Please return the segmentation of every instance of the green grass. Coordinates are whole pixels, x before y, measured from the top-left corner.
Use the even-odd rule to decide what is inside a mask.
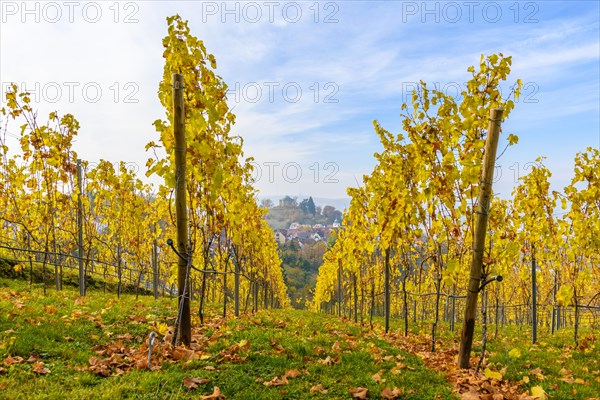
[[[571,329],[560,330],[553,335],[543,335],[535,345],[530,343],[530,339],[515,327],[506,327],[501,338],[491,342],[488,348],[491,355],[489,359],[491,366],[498,370],[506,368],[505,377],[510,380],[522,382],[524,388],[528,389],[534,386],[541,386],[553,400],[567,400],[600,397],[600,337],[594,336],[593,332],[585,329],[579,341],[581,346],[575,350],[573,343],[573,333]],[[512,349],[518,349],[519,357],[509,354]],[[522,381],[525,376],[529,379],[528,384]],[[583,381],[573,382],[569,379],[578,379]],[[541,369],[541,373],[537,373],[536,368]]]
[[[189,362],[163,363],[160,371],[138,370],[134,369],[120,376],[101,377],[81,370],[95,354],[94,346],[112,342],[119,335],[127,333],[133,335],[126,345],[138,348],[160,321],[173,325],[176,300],[141,297],[136,301],[133,295],[125,295],[118,299],[113,295],[91,290],[84,300],[71,288],[58,293],[51,289],[45,297],[38,284],[30,292],[27,283],[0,278],[0,363],[8,356],[20,356],[26,360],[33,355],[52,371],[46,375],[35,375],[32,363],[25,362],[5,367],[0,377],[0,397],[9,399],[120,398],[159,399],[197,398],[211,393],[216,385],[228,399],[272,399],[351,398],[348,388],[363,386],[370,389],[370,398],[377,398],[385,386],[403,388],[405,399],[453,398],[451,388],[441,373],[427,369],[419,358],[393,346],[387,341],[370,334],[367,329],[340,320],[335,317],[298,310],[275,310],[246,315],[239,319],[230,318],[225,324],[210,325],[200,330],[205,337],[215,335],[218,339],[209,341],[205,350],[210,357]],[[243,340],[250,342],[250,348],[239,353],[247,359],[244,363],[218,362],[220,352]],[[374,355],[374,348],[380,356],[402,356],[405,364],[410,367],[395,375],[390,372],[395,363],[390,357],[378,364]],[[263,384],[296,368],[302,375],[290,379],[287,385],[270,387]],[[209,378],[210,382],[199,385],[198,389],[190,390],[182,385],[184,377]],[[328,394],[310,393],[310,389],[319,383],[328,390]],[[320,363],[328,356],[339,361],[331,366]],[[386,381],[378,383],[371,376],[383,370],[380,375]],[[138,323],[128,316],[144,317],[146,322]]]
[[[532,344],[530,326],[501,325],[496,339],[494,335],[495,327],[492,323],[488,328],[486,366],[495,371],[502,371],[504,378],[520,385],[524,392],[535,386],[541,386],[548,395],[551,400],[584,400],[590,398],[600,398],[600,332],[592,326],[581,324],[579,331],[579,347],[575,348],[572,328],[561,329],[552,334],[547,327],[539,327],[537,344]],[[448,323],[440,323],[437,336],[444,344],[437,349],[443,350],[449,346],[459,347],[461,324],[457,323],[455,332],[450,332]],[[415,334],[428,335],[431,325],[427,323],[409,321],[409,330]],[[472,354],[478,357],[481,351],[481,327],[477,324]],[[400,320],[392,319],[390,327],[391,331],[400,331],[403,326]],[[383,319],[375,317],[375,325],[383,326]],[[508,355],[515,348],[517,354]],[[541,374],[537,375],[540,368]]]
[[[224,323],[213,320],[196,332],[206,339],[202,352],[208,356],[189,362],[164,362],[158,371],[132,369],[123,375],[102,377],[84,370],[98,346],[115,341],[120,335],[129,334],[131,339],[123,339],[127,346],[138,349],[152,331],[157,331],[159,322],[173,326],[177,300],[167,298],[156,300],[147,296],[123,295],[120,300],[114,295],[91,290],[83,300],[73,288],[58,292],[50,289],[45,297],[39,283],[30,291],[27,282],[0,278],[0,365],[5,369],[0,375],[0,398],[10,399],[119,398],[161,399],[198,398],[211,393],[217,385],[228,399],[350,399],[349,388],[368,387],[370,398],[378,398],[384,387],[403,389],[402,399],[452,399],[452,389],[442,373],[426,368],[412,346],[428,333],[429,324],[413,324],[411,331],[420,331],[422,336],[414,336],[404,345],[398,335],[392,340],[381,333],[382,320],[375,318],[375,332],[333,316],[298,310],[273,310],[244,315],[239,320],[231,317]],[[552,399],[584,399],[597,396],[600,392],[599,337],[588,327],[582,327],[582,349],[572,347],[572,330],[564,329],[553,335],[541,331],[539,343],[531,346],[526,327],[504,326],[496,341],[490,333],[488,344],[489,355],[487,366],[521,387],[523,392],[534,386],[542,386]],[[220,354],[241,341],[249,341],[250,347],[238,353],[247,360],[243,363],[219,362]],[[8,366],[2,363],[9,356],[21,356],[26,360],[32,355],[44,363],[52,373],[45,375],[34,374],[32,361]],[[438,330],[440,352],[457,345],[460,331],[451,332],[442,323]],[[295,368],[302,373],[286,385],[270,387],[263,384]],[[208,382],[191,391],[181,384],[185,377],[208,378]],[[329,392],[311,394],[309,389],[320,383]],[[391,330],[400,332],[401,321],[393,318]],[[321,362],[329,356],[337,362],[329,366]],[[481,350],[477,332],[474,352]],[[208,310],[207,315],[218,315],[217,307]],[[399,360],[407,367],[393,370]],[[384,381],[377,382],[371,377],[378,373]],[[516,348],[521,356],[509,355]],[[198,319],[194,318],[193,325],[198,326]]]

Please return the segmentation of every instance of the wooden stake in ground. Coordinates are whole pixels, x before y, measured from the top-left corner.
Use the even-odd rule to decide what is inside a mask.
[[[534,345],[537,341],[537,291],[536,270],[535,245],[532,244],[531,274],[532,280],[532,342]],[[535,217],[535,212],[533,213],[534,217]]]
[[[338,282],[337,280],[338,286],[338,317],[341,317],[342,313],[343,293],[342,295],[343,285],[342,281],[343,277],[342,267],[342,263],[341,259],[338,259]]]
[[[239,259],[237,258],[237,254],[234,254],[234,273],[235,271],[234,278],[234,308],[235,316],[238,317],[240,316],[240,276],[241,272],[240,270]]]
[[[173,96],[174,118],[173,122],[175,141],[176,186],[175,197],[176,207],[177,241],[178,252],[183,256],[178,258],[178,292],[179,316],[176,330],[178,334],[178,341],[189,347],[191,340],[190,294],[188,282],[189,267],[188,240],[188,225],[186,191],[186,151],[184,93],[184,80],[182,74],[173,74]]]
[[[82,172],[82,163],[79,158],[77,161],[77,177],[78,199],[77,219],[78,233],[78,252],[79,274],[79,288],[80,296],[85,296],[85,272],[83,259],[84,255],[83,238],[83,207],[82,203],[83,187],[82,183],[83,179]]]
[[[477,217],[475,229],[475,236],[466,303],[458,361],[459,368],[470,368],[470,356],[473,340],[477,302],[482,273],[482,265],[490,202],[492,193],[492,184],[495,167],[496,154],[503,109],[491,109],[484,157],[484,161],[478,203],[476,211]]]
[[[152,259],[153,281],[153,290],[154,298],[158,300],[159,271],[158,273],[158,255],[157,240],[155,239],[153,240],[152,251]]]
[[[390,250],[388,247],[385,251],[384,270],[384,297],[385,299],[384,304],[385,308],[384,312],[385,322],[385,332],[388,333],[389,331],[390,309],[391,309],[390,304],[390,298],[391,300],[390,291],[390,267],[389,263],[390,255]]]

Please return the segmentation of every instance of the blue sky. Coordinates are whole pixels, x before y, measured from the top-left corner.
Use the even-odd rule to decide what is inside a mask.
[[[500,52],[514,57],[510,83],[521,77],[525,85],[523,96],[504,126],[504,132],[518,134],[521,142],[507,151],[499,161],[501,167],[494,191],[508,198],[518,175],[527,174],[527,165],[542,155],[553,172],[553,189],[561,190],[570,181],[575,152],[600,145],[600,10],[598,1],[446,2],[423,1],[189,2],[144,1],[120,2],[0,2],[0,83],[16,82],[39,94],[32,96],[42,115],[52,110],[74,113],[83,125],[75,146],[81,157],[95,162],[99,159],[124,160],[140,166],[140,173],[145,171],[144,143],[157,138],[151,123],[164,115],[155,95],[163,67],[161,38],[166,34],[166,17],[176,13],[189,20],[191,29],[217,58],[218,72],[232,89],[229,97],[238,119],[233,132],[244,137],[246,155],[256,158],[258,188],[262,196],[288,195],[327,198],[346,198],[346,186],[355,185],[374,165],[373,153],[381,149],[371,123],[376,118],[391,132],[401,131],[400,107],[420,79],[453,93],[468,80],[467,66],[478,63],[480,55]],[[18,146],[15,138],[9,136],[9,146]],[[16,135],[19,128],[13,125],[9,131]]]

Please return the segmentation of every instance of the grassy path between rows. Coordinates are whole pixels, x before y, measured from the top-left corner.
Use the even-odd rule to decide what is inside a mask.
[[[202,327],[194,320],[194,342],[190,349],[172,348],[167,344],[174,321],[176,300],[123,295],[119,300],[115,295],[92,292],[82,299],[74,290],[50,291],[45,298],[40,289],[29,290],[25,283],[0,278],[0,398],[15,399],[67,398],[72,399],[107,398],[174,399],[185,398],[218,399],[321,399],[380,398],[416,399],[491,398],[532,398],[527,391],[545,373],[533,374],[523,383],[523,375],[536,366],[520,358],[508,362],[502,372],[511,379],[493,379],[481,374],[463,373],[453,368],[457,336],[443,338],[436,354],[427,353],[427,338],[417,334],[405,338],[396,332],[385,336],[378,327],[373,331],[337,317],[298,310],[270,310],[225,320],[215,316]],[[590,398],[597,387],[597,347],[581,353],[588,363],[579,394],[557,376],[553,398]],[[508,348],[517,344],[491,344],[491,366],[500,371]],[[147,362],[149,333],[158,332],[150,366]],[[536,351],[524,347],[520,352],[528,353]]]

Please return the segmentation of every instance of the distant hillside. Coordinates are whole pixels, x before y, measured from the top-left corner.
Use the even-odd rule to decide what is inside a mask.
[[[276,205],[272,199],[261,199],[261,206],[268,209],[268,213],[266,219],[270,227],[275,230],[280,229],[288,229],[291,223],[296,222],[300,224],[314,225],[319,224],[326,226],[330,226],[335,222],[341,223],[342,216],[342,212],[330,205],[319,206],[311,197],[306,198],[299,201],[297,197],[284,196]]]
[[[311,197],[317,207],[321,207],[322,208],[328,205],[333,207],[338,210],[343,212],[344,209],[349,207],[350,201],[350,197],[336,198],[329,198],[321,197],[307,196],[275,195],[269,196],[259,195],[258,197],[259,201],[268,199],[272,201],[274,205],[278,205],[280,200],[286,197],[296,198],[298,202],[306,198]]]
[[[322,259],[327,247],[335,241],[337,227],[342,221],[342,212],[330,205],[318,206],[312,197],[301,199],[284,195],[275,205],[274,200],[263,198],[259,204],[268,210],[266,220],[271,228],[278,231],[276,236],[282,261],[282,265],[285,282],[288,287],[288,293],[293,307],[304,308],[312,296],[311,290],[315,287],[318,268],[322,265]],[[294,229],[289,228],[294,223]]]

